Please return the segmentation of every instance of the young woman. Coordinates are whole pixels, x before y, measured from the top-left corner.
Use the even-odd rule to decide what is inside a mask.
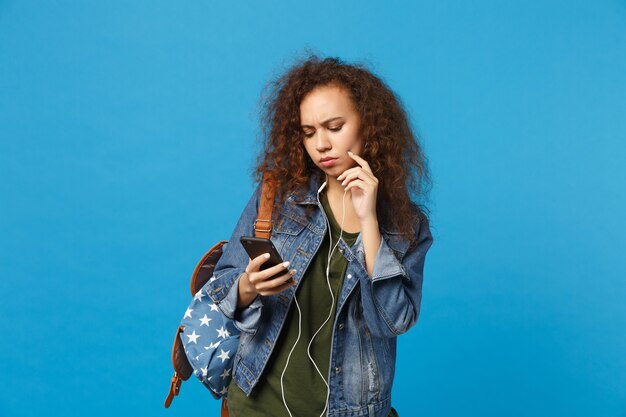
[[[398,414],[391,407],[391,391],[395,367],[396,337],[414,326],[419,314],[425,256],[433,241],[424,209],[410,200],[409,192],[423,198],[429,181],[426,160],[408,122],[406,114],[393,92],[366,68],[331,58],[321,59],[314,56],[296,64],[271,85],[262,122],[266,140],[254,173],[258,182],[265,171],[271,173],[276,188],[271,239],[286,263],[260,270],[267,257],[249,258],[238,240],[242,236],[253,236],[261,189],[258,185],[242,214],[205,290],[214,304],[242,331],[228,392],[228,408],[232,417],[279,416],[358,416],[381,417]]]

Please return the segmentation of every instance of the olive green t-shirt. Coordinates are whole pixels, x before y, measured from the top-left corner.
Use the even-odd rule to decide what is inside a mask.
[[[340,226],[335,219],[327,199],[326,192],[320,194],[320,201],[329,221],[332,234],[332,247],[329,243],[328,230],[319,249],[314,256],[302,279],[296,295],[301,311],[301,334],[298,341],[299,314],[294,300],[291,305],[284,325],[265,369],[258,383],[248,398],[233,380],[229,385],[228,396],[228,406],[231,417],[290,417],[283,403],[281,388],[281,376],[291,349],[298,339],[283,378],[284,393],[287,404],[293,415],[300,417],[319,417],[326,403],[327,387],[307,354],[307,348],[313,336],[328,317],[332,306],[332,313],[328,321],[315,337],[310,349],[310,353],[323,377],[328,383],[332,331],[334,325],[337,302],[348,262],[337,246],[332,254],[329,271],[329,279],[334,299],[330,295],[326,275],[326,268],[329,251],[337,242],[341,231]],[[343,230],[342,239],[349,247],[353,245],[360,233],[348,233]]]

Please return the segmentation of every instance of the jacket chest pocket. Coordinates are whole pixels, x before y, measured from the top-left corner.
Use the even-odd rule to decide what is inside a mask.
[[[288,253],[291,253],[291,247],[305,228],[307,224],[306,221],[298,217],[287,214],[282,214],[278,220],[271,233],[271,239],[282,257],[285,259],[289,258]]]

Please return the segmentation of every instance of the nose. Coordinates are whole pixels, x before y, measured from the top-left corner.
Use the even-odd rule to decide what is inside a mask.
[[[316,133],[316,149],[319,153],[320,152],[330,149],[331,145],[326,132],[322,129],[318,129]]]

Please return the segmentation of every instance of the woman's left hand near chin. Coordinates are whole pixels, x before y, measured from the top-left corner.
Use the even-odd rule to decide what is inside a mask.
[[[367,161],[352,152],[348,152],[348,155],[354,159],[359,166],[351,168],[346,170],[337,178],[339,181],[343,180],[341,184],[346,190],[350,190],[353,204],[356,213],[361,223],[372,221],[377,221],[376,206],[376,199],[379,181],[374,175]]]

